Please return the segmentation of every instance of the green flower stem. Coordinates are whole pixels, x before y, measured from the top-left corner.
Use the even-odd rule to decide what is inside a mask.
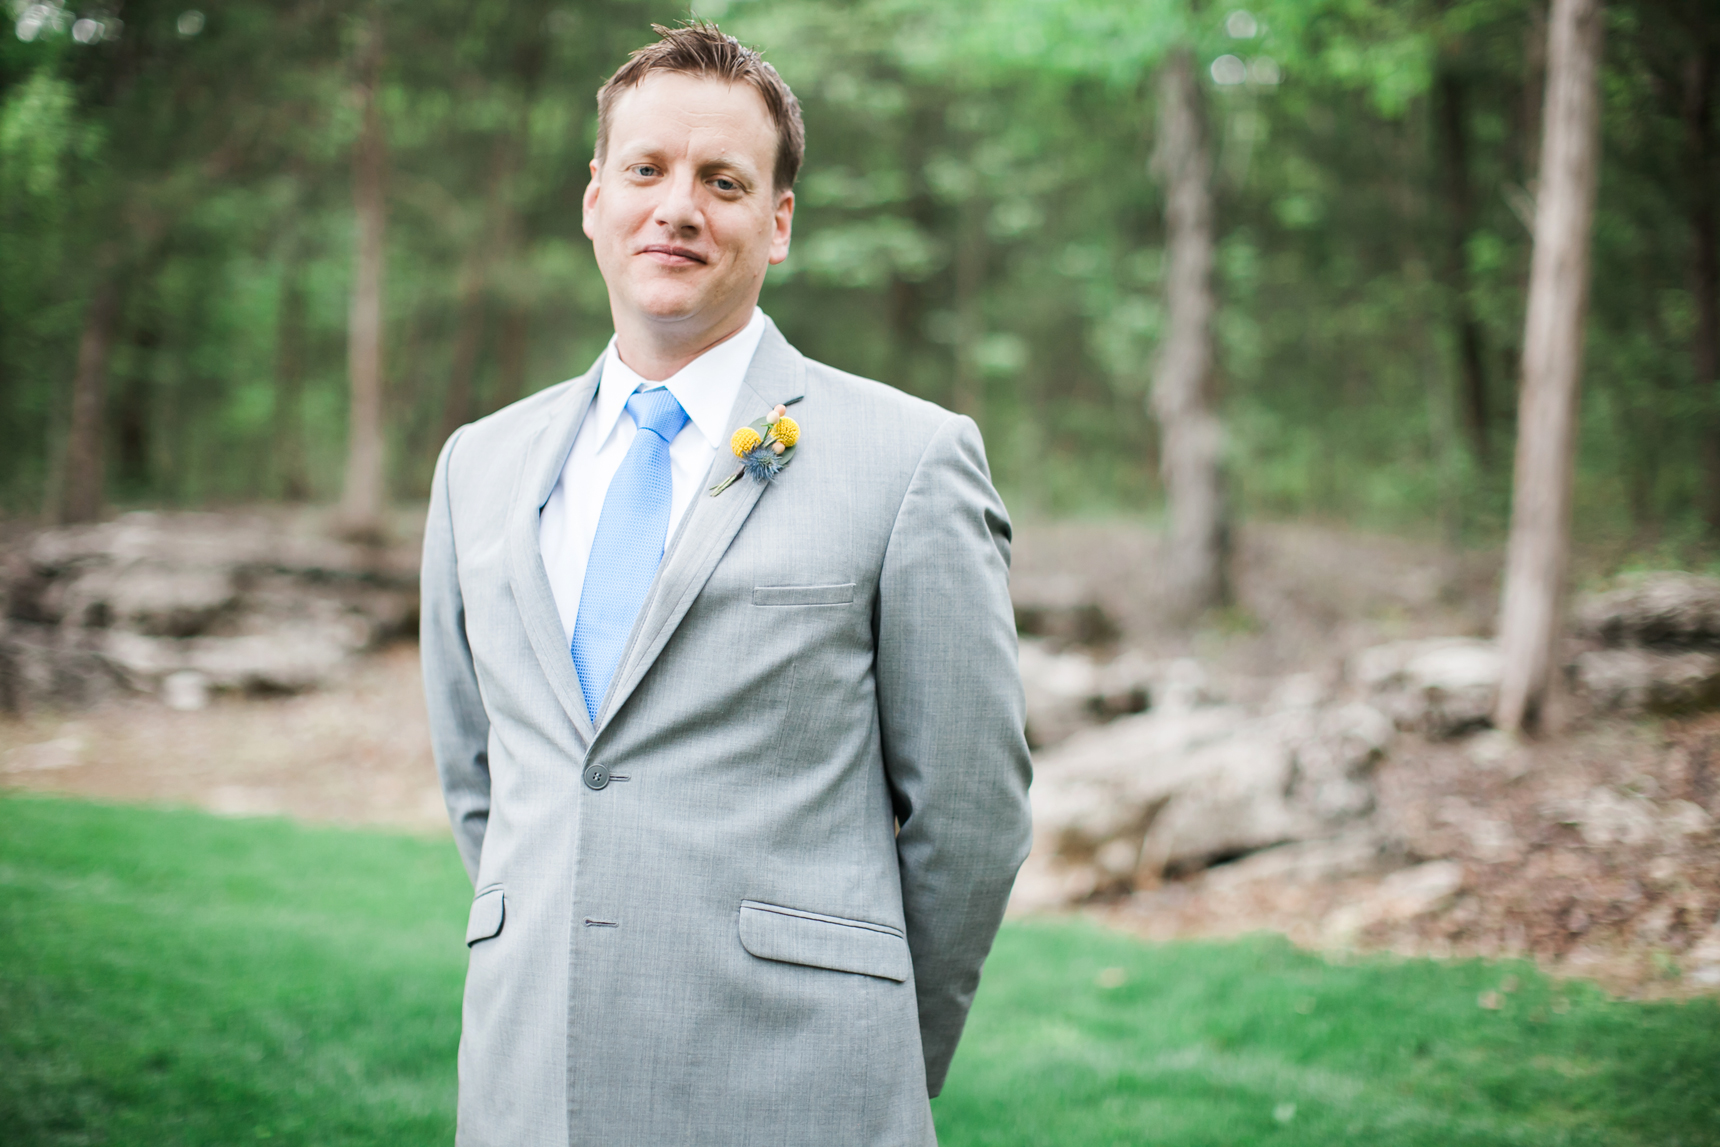
[[[727,478],[716,486],[710,489],[709,494],[712,497],[718,496],[742,476],[745,470],[744,466],[738,468]]]

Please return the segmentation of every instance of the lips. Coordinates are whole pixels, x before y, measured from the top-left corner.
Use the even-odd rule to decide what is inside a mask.
[[[639,253],[654,256],[656,260],[669,266],[702,265],[708,262],[702,255],[688,248],[661,244],[645,246]]]

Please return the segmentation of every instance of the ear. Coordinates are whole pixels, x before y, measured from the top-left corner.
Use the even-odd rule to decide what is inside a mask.
[[[792,232],[792,221],[795,203],[795,198],[792,189],[779,193],[773,220],[773,231],[768,262],[772,265],[781,264],[788,256]]]
[[[595,239],[593,232],[593,215],[600,190],[598,162],[595,158],[589,163],[590,179],[582,197],[582,230],[588,239]]]

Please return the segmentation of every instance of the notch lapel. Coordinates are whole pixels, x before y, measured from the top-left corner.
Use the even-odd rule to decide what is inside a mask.
[[[510,586],[531,646],[549,683],[573,725],[582,746],[589,746],[594,734],[569,648],[563,642],[563,629],[539,546],[540,512],[555,487],[574,440],[595,396],[604,360],[602,356],[587,374],[571,383],[568,393],[553,409],[553,413],[528,444],[508,509],[507,537]]]
[[[663,649],[769,484],[744,478],[714,499],[706,491],[731,474],[736,464],[732,456],[721,449],[662,562],[624,653],[610,690],[598,712],[598,729],[604,728],[630,696]],[[751,422],[776,405],[804,398],[805,361],[769,320],[730,413],[728,425],[738,426]]]

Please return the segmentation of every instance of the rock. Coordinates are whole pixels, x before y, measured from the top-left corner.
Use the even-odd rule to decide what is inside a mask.
[[[1488,729],[1478,733],[1469,739],[1465,746],[1469,759],[1481,768],[1499,772],[1509,779],[1519,778],[1525,774],[1531,762],[1520,739],[1515,735],[1502,730]]]
[[[267,636],[198,639],[190,644],[188,661],[191,669],[203,673],[214,687],[259,692],[299,692],[319,686],[334,677],[355,650],[355,646],[326,629],[306,626],[285,628]]]
[[[1113,659],[1097,665],[1094,680],[1094,689],[1085,706],[1092,716],[1101,721],[1146,711],[1153,702],[1155,694],[1164,699],[1162,703],[1175,705],[1168,679],[1155,685],[1156,665],[1136,652],[1126,651]]]
[[[1673,800],[1660,805],[1641,796],[1621,792],[1605,786],[1597,786],[1578,800],[1551,810],[1556,821],[1576,827],[1585,843],[1595,848],[1616,845],[1636,846],[1650,844],[1673,848],[1685,837],[1706,834],[1714,829],[1714,820],[1703,808],[1687,800]]]
[[[18,713],[44,703],[73,708],[93,705],[125,689],[125,678],[103,653],[101,634],[16,621],[0,623],[0,711]]]
[[[1079,733],[1037,756],[1033,799],[1036,835],[1035,891],[1022,897],[1088,894],[1151,884],[1166,870],[1186,870],[1274,845],[1326,835],[1373,807],[1367,773],[1396,733],[1389,718],[1369,705],[1355,703],[1256,715],[1238,706],[1160,708]]]
[[[211,682],[206,675],[196,670],[181,670],[168,675],[163,679],[161,691],[163,701],[170,708],[181,711],[191,711],[200,710],[208,706]]]
[[[1572,666],[1573,682],[1601,708],[1627,712],[1656,712],[1668,714],[1720,706],[1720,654],[1695,650],[1676,652],[1636,648],[1607,648],[1580,653]]]
[[[1338,836],[1285,844],[1261,850],[1239,860],[1209,869],[1205,877],[1206,888],[1216,890],[1232,889],[1252,884],[1313,883],[1366,874],[1380,863],[1385,844],[1376,833],[1365,829]]]
[[[1616,589],[1581,599],[1576,610],[1579,633],[1612,646],[1645,645],[1720,645],[1720,580],[1672,570],[1634,575]]]
[[[1097,667],[1092,658],[1081,652],[1053,652],[1048,644],[1038,639],[1023,638],[1020,643],[1019,664],[1026,705],[1027,729],[1030,744],[1036,748],[1060,742],[1079,729],[1093,723],[1087,704],[1097,689]]]
[[[1655,818],[1650,803],[1640,798],[1624,796],[1607,787],[1596,787],[1565,813],[1564,822],[1575,826],[1587,844],[1594,848],[1615,844],[1635,845],[1649,842],[1655,835]]]
[[[1324,922],[1324,931],[1330,940],[1342,943],[1374,925],[1406,921],[1440,908],[1461,890],[1465,877],[1463,867],[1454,861],[1438,860],[1400,870],[1385,877],[1369,896],[1335,910]]]
[[[1188,776],[1167,795],[1143,838],[1139,854],[1139,869],[1149,878],[1168,870],[1202,866],[1218,858],[1240,855],[1271,845],[1315,835],[1321,827],[1317,818],[1288,799],[1294,759],[1288,747],[1268,730],[1251,727],[1190,755],[1182,765]]]
[[[1400,728],[1420,730],[1434,737],[1452,737],[1490,722],[1503,669],[1500,654],[1493,642],[1473,638],[1453,637],[1427,640],[1396,642],[1364,650],[1351,661],[1351,676],[1368,690],[1375,703],[1392,717]]]
[[[1185,712],[1205,705],[1221,703],[1222,697],[1212,686],[1209,676],[1199,662],[1191,658],[1178,658],[1165,665],[1154,681],[1154,695],[1160,708],[1167,712]]]
[[[1034,796],[1036,826],[1053,840],[1056,852],[1066,857],[1086,856],[1113,838],[1131,833],[1139,841],[1167,795],[1203,776],[1202,766],[1191,763],[1203,750],[1232,738],[1248,719],[1245,711],[1226,707],[1180,713],[1152,712],[1082,732],[1036,758]]]
[[[1720,987],[1720,921],[1716,921],[1714,925],[1686,954],[1683,961],[1686,974],[1692,983],[1705,988]]]
[[[1071,646],[1101,647],[1114,645],[1121,637],[1121,629],[1100,604],[1090,596],[1088,589],[1081,579],[1059,576],[1035,578],[1019,578],[1010,586],[1018,634],[1048,640],[1056,649]]]
[[[1035,749],[1056,744],[1080,729],[1124,715],[1146,711],[1151,699],[1149,682],[1157,666],[1129,652],[1103,664],[1081,650],[1054,651],[1052,644],[1035,638],[1023,638],[1020,643],[1020,669],[1026,701],[1029,742]]]
[[[1675,833],[1681,836],[1701,835],[1710,832],[1714,829],[1714,819],[1700,806],[1687,800],[1672,800],[1668,805],[1664,823]]]
[[[100,629],[116,627],[143,634],[176,637],[192,636],[211,630],[222,616],[238,604],[233,570],[217,568],[184,568],[157,561],[136,561],[93,567],[62,581],[50,595],[50,610],[71,624]]]
[[[1372,810],[1373,790],[1366,780],[1367,774],[1386,752],[1397,732],[1391,719],[1373,706],[1358,701],[1330,707],[1286,711],[1277,720],[1279,738],[1292,750],[1295,769],[1294,794],[1297,800],[1323,821],[1336,822]]]
[[[1457,797],[1449,797],[1441,802],[1438,812],[1438,819],[1456,828],[1468,837],[1473,854],[1483,862],[1498,863],[1520,859],[1523,849],[1522,843],[1510,821],[1489,816],[1485,810]]]
[[[199,638],[179,640],[118,632],[108,634],[106,651],[111,663],[121,668],[134,688],[144,691],[157,691],[167,679],[190,671],[202,678],[205,688],[271,693],[297,693],[316,687],[335,677],[356,650],[349,631],[311,625],[293,625],[262,635]]]
[[[17,712],[37,705],[76,706],[97,702],[120,688],[159,693],[171,704],[196,705],[212,688],[294,692],[315,687],[337,673],[352,655],[413,630],[417,613],[417,545],[363,546],[328,538],[308,514],[136,514],[94,525],[48,530],[20,538],[0,553],[0,596],[6,611],[0,627],[0,710]]]
[[[1303,672],[1289,675],[1278,682],[1270,692],[1267,708],[1273,710],[1311,709],[1328,702],[1332,692],[1327,682],[1315,673]]]

